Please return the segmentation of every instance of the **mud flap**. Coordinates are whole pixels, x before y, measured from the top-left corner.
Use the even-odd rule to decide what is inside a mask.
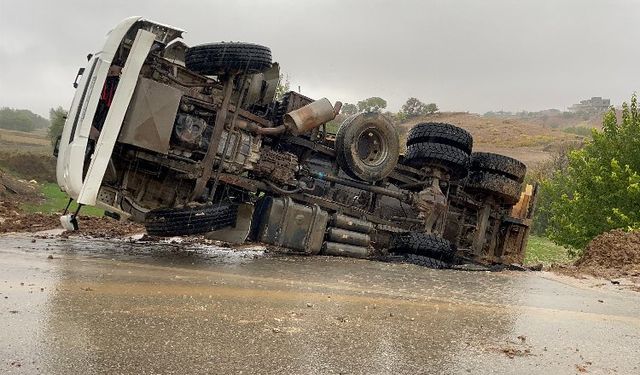
[[[254,205],[245,203],[239,205],[238,208],[236,223],[234,227],[225,228],[218,230],[206,233],[204,238],[235,244],[241,244],[246,241],[250,231],[254,209]]]

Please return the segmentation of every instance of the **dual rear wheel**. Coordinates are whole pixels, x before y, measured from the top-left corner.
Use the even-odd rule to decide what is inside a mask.
[[[471,170],[465,182],[465,190],[471,193],[478,193],[493,196],[496,201],[503,205],[512,205],[518,202],[522,186],[526,172],[526,166],[521,162],[513,158],[498,154],[482,152],[476,152],[471,155]]]
[[[420,123],[411,129],[407,137],[407,151],[404,160],[405,164],[418,169],[427,167],[440,169],[448,174],[450,180],[454,181],[462,179],[467,176],[470,163],[470,156],[473,144],[472,136],[465,130],[450,124],[433,122]]]

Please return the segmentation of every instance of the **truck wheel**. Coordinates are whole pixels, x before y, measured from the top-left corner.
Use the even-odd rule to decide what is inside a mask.
[[[194,46],[188,49],[185,54],[185,64],[188,69],[200,74],[207,75],[236,74],[240,73],[253,74],[261,72],[271,67],[272,61],[271,50],[267,47],[250,43],[222,42]]]
[[[458,148],[469,154],[471,153],[473,144],[473,139],[470,133],[459,127],[445,123],[427,122],[429,123],[421,123],[412,128],[409,132],[406,143],[407,147],[419,143],[436,143],[450,145]]]
[[[473,170],[486,171],[504,175],[520,183],[523,182],[526,172],[526,168],[525,164],[516,159],[499,154],[483,152],[475,152],[471,154],[471,169]]]
[[[144,224],[148,234],[158,236],[175,236],[199,234],[209,232],[227,227],[233,226],[236,221],[238,209],[238,205],[230,203],[218,203],[213,205],[193,208],[163,208],[150,211],[146,214]]]
[[[455,246],[445,239],[436,235],[419,232],[408,232],[394,235],[391,240],[389,251],[398,254],[411,254],[423,257],[431,258],[441,262],[450,263],[454,261],[456,250]]]
[[[369,182],[375,182],[383,179],[389,175],[397,165],[399,154],[399,137],[393,125],[379,113],[360,113],[347,118],[341,125],[337,133],[335,142],[336,160],[341,169],[348,175],[353,178]]]
[[[421,168],[429,166],[445,169],[450,175],[451,180],[458,180],[463,178],[468,174],[469,166],[469,154],[465,151],[457,147],[445,144],[425,142],[423,143],[415,143],[408,147],[407,152],[404,159],[404,163],[415,168]]]
[[[440,260],[428,257],[410,254],[405,254],[403,257],[403,261],[407,263],[418,265],[424,267],[435,269],[446,269],[451,268],[451,264],[446,262],[440,261]]]
[[[520,197],[521,183],[515,180],[503,175],[485,171],[472,171],[467,178],[465,185],[465,190],[478,191],[492,195],[500,200],[506,205],[512,205],[517,203]]]

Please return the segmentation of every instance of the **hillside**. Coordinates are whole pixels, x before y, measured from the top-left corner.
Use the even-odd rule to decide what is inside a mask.
[[[0,153],[32,153],[50,155],[51,153],[51,142],[46,133],[46,129],[42,129],[31,132],[27,132],[12,130],[0,129]]]
[[[55,160],[52,155],[52,147],[49,138],[45,135],[45,131],[27,132],[0,129],[0,169],[14,174],[22,178],[29,180],[34,179],[38,181],[55,181]]]
[[[536,112],[530,112],[524,111],[515,113],[503,112],[486,112],[483,117],[488,117],[492,118],[517,120],[532,124],[536,124],[545,128],[560,129],[565,129],[571,127],[600,128],[601,126],[604,113],[585,113],[583,112],[577,113],[552,109]]]
[[[474,151],[484,151],[500,153],[520,160],[530,167],[548,158],[552,150],[558,145],[565,142],[581,142],[584,137],[568,133],[547,127],[535,122],[530,122],[524,119],[512,118],[487,117],[475,114],[465,113],[449,113],[445,112],[410,120],[398,125],[401,135],[401,144],[404,144],[408,130],[420,122],[446,122],[462,127],[471,133],[474,139]]]

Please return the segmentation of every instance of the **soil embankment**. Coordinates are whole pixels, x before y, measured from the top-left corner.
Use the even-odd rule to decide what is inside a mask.
[[[628,277],[640,277],[640,231],[626,232],[620,229],[616,229],[602,234],[593,239],[587,247],[582,255],[574,264],[577,270],[599,277],[609,278]]]
[[[17,178],[0,170],[0,233],[19,232],[35,232],[59,228],[61,227],[59,219],[60,213],[50,213],[26,212],[21,209],[22,204],[40,202],[43,198],[40,194],[35,181],[28,182]],[[107,217],[88,217],[82,217],[82,228],[75,234],[96,237],[118,237],[143,232],[143,227],[138,224],[114,220]]]
[[[620,285],[640,292],[640,231],[626,232],[620,229],[615,229],[597,236],[591,241],[582,254],[573,264],[565,265],[553,265],[552,270],[559,273],[583,279],[587,276],[610,280],[612,284]]]

